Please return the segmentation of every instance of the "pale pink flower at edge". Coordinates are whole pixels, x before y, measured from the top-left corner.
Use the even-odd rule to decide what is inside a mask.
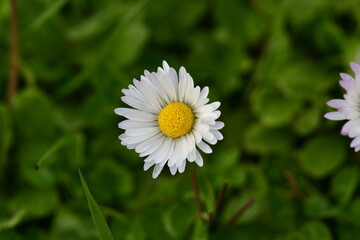
[[[350,64],[351,68],[355,74],[355,78],[345,73],[340,73],[341,80],[339,81],[340,85],[347,91],[344,95],[344,99],[334,99],[327,102],[327,105],[336,109],[337,111],[330,112],[325,114],[324,117],[330,120],[348,120],[343,126],[341,132],[342,135],[346,136],[346,135],[353,139],[350,145],[357,153],[360,149],[360,63],[351,62]]]

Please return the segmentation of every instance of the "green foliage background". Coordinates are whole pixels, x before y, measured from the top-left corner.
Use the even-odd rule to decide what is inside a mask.
[[[81,185],[77,169],[81,168],[91,191],[102,210],[116,239],[246,239],[305,240],[356,239],[360,236],[359,157],[349,146],[350,139],[339,135],[342,123],[325,120],[322,114],[331,110],[324,105],[327,100],[342,97],[342,91],[338,84],[339,72],[350,72],[348,62],[360,60],[360,2],[356,0],[199,0],[195,1],[155,0],[141,1],[123,0],[17,0],[21,60],[20,71],[20,86],[10,108],[5,101],[9,60],[9,1],[0,1],[0,97],[0,239],[9,240],[35,239],[43,240],[92,240],[98,238]],[[210,223],[201,221],[197,215],[189,171],[193,165],[189,164],[185,173],[172,176],[166,168],[157,180],[151,179],[151,171],[142,171],[142,159],[134,152],[121,145],[117,137],[121,133],[116,124],[122,119],[114,114],[113,109],[124,105],[120,100],[122,88],[126,88],[133,78],[139,78],[145,68],[154,72],[164,59],[175,68],[185,66],[199,86],[210,86],[210,101],[221,100],[222,121],[226,124],[222,131],[225,138],[214,147],[214,154],[206,155],[204,167],[196,167],[204,212],[213,213],[217,196],[225,181],[230,184],[221,210]],[[257,200],[232,227],[226,223],[244,203],[253,196]],[[50,155],[42,163],[38,171],[33,166],[50,150]]]

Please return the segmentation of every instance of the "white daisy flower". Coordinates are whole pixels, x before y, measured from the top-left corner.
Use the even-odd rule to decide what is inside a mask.
[[[326,113],[324,117],[331,120],[348,120],[342,128],[341,133],[342,135],[346,135],[353,139],[350,145],[357,153],[360,149],[360,63],[351,62],[350,65],[352,69],[355,74],[355,78],[349,75],[344,73],[340,73],[341,80],[339,82],[342,87],[346,90],[346,94],[344,94],[344,99],[334,99],[327,102],[330,107],[336,108],[337,111]]]
[[[187,161],[194,162],[199,166],[203,166],[203,159],[198,149],[208,154],[213,151],[208,144],[214,144],[223,137],[219,130],[224,127],[224,123],[220,121],[216,121],[219,117],[221,113],[218,109],[221,102],[215,102],[208,104],[209,100],[207,97],[209,92],[209,88],[205,87],[201,90],[199,86],[194,87],[194,83],[192,77],[186,71],[184,67],[180,67],[179,74],[163,60],[163,68],[159,67],[157,72],[144,71],[144,75],[138,80],[134,79],[133,84],[122,90],[123,94],[122,101],[133,108],[116,108],[115,113],[128,119],[119,123],[118,127],[126,131],[119,136],[121,143],[129,149],[134,149],[142,157],[147,156],[144,161],[144,169],[145,171],[154,166],[152,177],[156,179],[166,164],[170,169],[171,174],[180,173],[184,172]]]

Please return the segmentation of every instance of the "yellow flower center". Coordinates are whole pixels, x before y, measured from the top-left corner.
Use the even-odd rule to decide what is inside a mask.
[[[168,105],[163,108],[158,117],[158,123],[161,130],[166,136],[174,138],[180,137],[187,134],[191,129],[193,125],[194,119],[194,115],[190,107],[183,103],[176,102]]]

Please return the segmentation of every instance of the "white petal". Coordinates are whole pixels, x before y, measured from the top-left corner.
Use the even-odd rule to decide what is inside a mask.
[[[145,112],[154,113],[156,114],[158,112],[151,104],[147,103],[146,104],[142,102],[137,99],[127,96],[122,96],[121,99],[123,102],[130,106],[134,108]]]
[[[193,108],[196,109],[199,107],[204,105],[209,102],[209,98],[204,98],[200,99],[200,96],[199,98],[195,104],[194,104]]]
[[[196,157],[195,161],[198,166],[202,167],[203,165],[203,159],[200,153],[198,153],[200,152],[196,150]]]
[[[191,99],[190,95],[193,93],[194,85],[192,77],[191,78],[190,74],[186,73],[185,75],[186,83],[184,87],[185,87],[184,92],[185,90],[184,95],[184,101],[188,104],[190,103]]]
[[[145,135],[149,135],[153,136],[155,134],[159,133],[160,131],[159,127],[150,127],[146,128],[131,128],[126,130],[125,133],[129,136],[131,137],[136,136]]]
[[[208,95],[209,91],[209,87],[207,86],[205,86],[201,91],[200,93],[199,100],[202,99],[206,99]]]
[[[195,143],[197,143],[201,141],[202,137],[201,133],[199,132],[195,129],[194,130],[193,128],[192,133],[195,139]]]
[[[126,138],[128,138],[128,135],[127,135],[124,133],[118,136],[119,140],[121,140],[121,141],[125,139]]]
[[[189,106],[192,106],[190,107],[195,108],[195,105],[200,95],[200,87],[198,86],[194,88],[193,88],[191,92],[188,96],[188,102]]]
[[[204,138],[204,140],[210,144],[214,145],[215,144],[217,143],[217,139],[210,131]]]
[[[196,151],[197,151],[195,147],[188,155],[187,158],[189,162],[194,162],[196,157]]]
[[[118,124],[118,127],[125,130],[127,129],[134,128],[138,128],[153,127],[158,126],[158,123],[156,121],[150,122],[142,122],[130,120],[124,120]]]
[[[141,157],[148,155],[149,154],[143,154],[148,150],[154,148],[153,146],[163,137],[162,134],[157,134],[146,140],[140,143],[136,146],[135,151],[140,154]]]
[[[151,103],[152,106],[160,112],[162,103],[160,98],[154,90],[152,85],[148,78],[146,78],[142,76],[141,81],[135,80],[133,82],[135,86],[136,87],[130,86],[129,85],[129,90],[134,93],[139,92],[141,96],[144,96],[140,99],[145,103]]]
[[[175,74],[175,78],[176,76],[177,78],[175,70],[172,68],[171,68],[169,74],[165,74],[167,73],[158,73],[158,83],[160,88],[162,88],[164,94],[167,95],[167,99],[169,99],[169,101],[174,102],[177,100],[177,93],[171,78],[170,75],[169,76],[170,73]],[[174,80],[177,81],[177,80],[178,79]],[[162,96],[164,97],[163,94]]]
[[[163,106],[167,105],[171,103],[171,101],[168,94],[163,87],[163,82],[168,80],[164,78],[164,75],[161,75],[154,72],[152,72],[151,75],[151,79],[155,90],[161,98],[162,100],[162,104]]]
[[[220,121],[216,121],[215,125],[211,126],[210,127],[211,130],[218,130],[223,128],[224,127],[224,123]]]
[[[164,161],[167,161],[166,157],[168,156],[169,148],[170,144],[170,140],[168,138],[164,137],[164,143],[163,141],[162,145],[157,152],[156,156],[155,157],[155,163],[160,163]]]
[[[146,98],[148,103],[150,103],[156,107],[156,109],[160,111],[162,108],[163,104],[163,100],[160,95],[156,92],[155,87],[151,80],[149,78],[142,76],[141,77],[141,81],[138,81],[134,82],[134,83],[136,87]]]
[[[182,164],[183,166],[183,162],[186,162],[186,159],[180,159],[176,162],[176,166],[179,168]]]
[[[158,177],[161,172],[163,168],[164,167],[160,165],[162,164],[158,164],[156,165],[155,165],[152,175],[152,176],[154,179]]]
[[[205,135],[208,131],[209,133],[210,127],[208,125],[201,123],[197,124],[194,127],[194,129],[200,133],[201,135]]]
[[[212,150],[209,146],[209,145],[202,141],[196,144],[203,152],[208,154],[213,152],[212,151]]]
[[[178,168],[179,172],[179,173],[183,173],[185,169],[186,165],[186,160],[184,160],[181,166]]]
[[[181,152],[186,148],[182,146],[187,143],[186,142],[185,139],[181,138],[180,138],[172,140],[174,141],[174,150],[170,158],[169,157],[168,166],[170,167],[176,164],[176,163],[181,157]]]
[[[141,135],[137,136],[129,137],[123,139],[122,142],[124,145],[135,144],[137,144],[144,141],[149,138],[153,137],[153,135],[149,135],[151,134],[147,135]]]
[[[162,143],[164,142],[166,137],[162,134],[161,133],[157,139],[156,137],[156,141],[155,139],[153,145],[146,150],[140,153],[141,158],[143,156],[144,156],[148,155],[153,154],[154,157],[154,153],[160,148]]]
[[[145,162],[143,167],[144,171],[146,171],[151,167],[154,165],[154,161],[147,161],[149,162]]]
[[[179,100],[180,102],[184,102],[186,94],[188,82],[187,73],[184,67],[181,67],[179,71]]]
[[[157,115],[133,109],[127,108],[117,108],[114,110],[116,114],[123,116],[131,120],[139,121],[141,122],[156,121],[157,119]]]
[[[193,134],[188,134],[186,135],[187,145],[187,150],[189,154],[195,147],[195,138]]]
[[[211,131],[211,132],[215,137],[217,140],[222,140],[223,138],[223,134],[222,136],[221,132],[217,131]]]
[[[178,81],[178,77],[176,72],[175,69],[171,68],[169,71],[169,79],[173,89],[174,89],[174,93],[175,97],[173,100],[174,101],[179,101],[178,98],[178,84],[179,86]]]
[[[177,168],[175,164],[174,166],[170,167],[170,171],[172,175],[175,175],[177,171]]]
[[[170,68],[168,64],[164,59],[162,63],[164,71],[167,72],[168,72]]]
[[[214,125],[215,123],[215,121],[218,117],[216,113],[214,112],[209,112],[211,113],[206,113],[198,114],[198,118],[202,120],[202,122],[206,123],[210,125]]]

